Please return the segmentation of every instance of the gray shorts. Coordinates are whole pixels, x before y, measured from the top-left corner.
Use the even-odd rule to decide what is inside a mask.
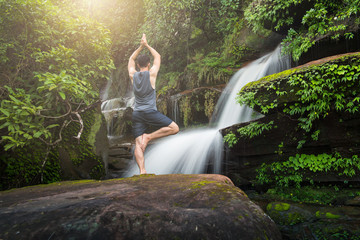
[[[133,134],[135,138],[136,138],[144,134],[149,125],[151,126],[160,127],[165,127],[170,125],[173,121],[169,118],[158,111],[156,110],[146,110],[142,111],[134,111],[132,114]]]

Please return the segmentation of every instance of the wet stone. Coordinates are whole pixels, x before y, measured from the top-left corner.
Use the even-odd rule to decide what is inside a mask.
[[[0,192],[0,217],[3,221],[0,225],[0,239],[7,240],[26,239],[30,240],[55,239],[220,239],[281,239],[281,235],[275,223],[257,205],[250,201],[244,192],[233,185],[230,179],[221,175],[195,175],[175,174],[173,175],[144,175],[127,178],[102,181],[72,181],[28,187],[4,192]]]

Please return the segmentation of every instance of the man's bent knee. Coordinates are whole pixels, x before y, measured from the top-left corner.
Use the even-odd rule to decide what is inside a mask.
[[[179,132],[179,128],[177,124],[174,122],[172,122],[169,126],[172,130],[172,134],[175,134]]]

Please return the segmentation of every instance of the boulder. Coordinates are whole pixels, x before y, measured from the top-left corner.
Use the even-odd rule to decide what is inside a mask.
[[[169,239],[281,239],[281,235],[275,224],[257,205],[250,201],[244,192],[233,185],[227,177],[220,175],[178,175],[144,175],[127,178],[102,181],[91,180],[62,182],[46,185],[42,185],[12,190],[0,193],[0,215],[3,220],[0,226],[0,239]]]

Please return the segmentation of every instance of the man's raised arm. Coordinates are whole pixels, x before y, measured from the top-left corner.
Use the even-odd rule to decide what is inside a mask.
[[[154,59],[153,64],[150,70],[150,72],[151,76],[156,78],[158,72],[160,68],[161,62],[161,55],[153,48],[149,46],[147,42],[146,36],[144,33],[141,40],[141,45],[147,47],[150,52],[152,55]]]
[[[144,46],[142,43],[139,48],[135,50],[131,56],[130,56],[128,64],[128,69],[129,75],[131,79],[132,82],[133,80],[133,76],[136,71],[136,67],[135,60],[136,58],[139,54],[143,48]]]

